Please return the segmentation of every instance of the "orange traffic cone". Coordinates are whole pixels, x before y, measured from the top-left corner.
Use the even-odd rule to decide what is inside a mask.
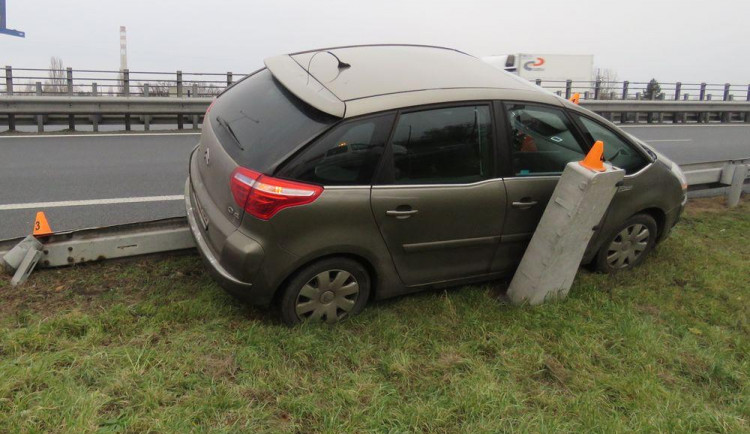
[[[50,235],[54,234],[50,227],[43,211],[37,212],[32,234],[36,237],[41,237]]]
[[[603,153],[603,149],[604,145],[602,141],[596,141],[589,152],[583,160],[579,162],[580,165],[591,170],[600,172],[605,170],[602,160]]]
[[[578,105],[580,100],[580,93],[574,93],[569,100],[570,101],[575,104]]]

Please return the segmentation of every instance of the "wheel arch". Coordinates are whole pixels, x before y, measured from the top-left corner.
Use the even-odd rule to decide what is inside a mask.
[[[333,258],[346,258],[355,261],[364,267],[368,274],[370,281],[370,293],[368,298],[368,302],[374,298],[378,288],[379,280],[379,276],[373,264],[365,256],[350,252],[338,252],[336,253],[327,253],[307,259],[296,265],[292,271],[288,273],[276,287],[272,297],[272,304],[276,303],[282,295],[284,289],[290,280],[294,278],[298,272],[308,266],[317,262]]]
[[[656,241],[657,243],[661,241],[663,237],[663,234],[665,234],[666,214],[661,208],[655,207],[650,207],[633,214],[631,217],[640,214],[645,214],[650,216],[656,221],[657,227],[657,236]]]

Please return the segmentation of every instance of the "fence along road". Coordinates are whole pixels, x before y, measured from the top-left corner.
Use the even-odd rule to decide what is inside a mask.
[[[79,135],[48,135],[0,136],[0,214],[0,239],[22,236],[30,231],[36,210],[45,210],[53,229],[58,231],[129,223],[184,215],[182,196],[189,152],[198,143],[198,132],[186,132]],[[750,127],[743,124],[721,125],[625,126],[626,131],[644,140],[680,164],[746,158],[750,156]]]

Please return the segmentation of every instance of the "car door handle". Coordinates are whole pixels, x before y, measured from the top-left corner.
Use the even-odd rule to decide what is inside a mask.
[[[404,219],[408,218],[417,213],[418,213],[418,210],[410,209],[412,210],[390,210],[386,211],[386,215],[389,216],[395,217],[398,219]]]
[[[523,201],[520,201],[512,202],[512,206],[515,208],[523,209],[527,209],[537,205],[538,202],[533,200],[525,201],[521,200]]]

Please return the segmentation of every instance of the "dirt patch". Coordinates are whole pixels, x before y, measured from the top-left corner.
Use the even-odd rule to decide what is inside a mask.
[[[169,280],[169,286],[178,286],[192,285],[203,274],[199,260],[195,258],[195,264],[189,261],[178,271],[163,267],[163,261],[148,259],[126,262],[100,263],[84,264],[66,268],[35,271],[25,284],[15,288],[10,285],[10,276],[0,273],[0,317],[16,316],[23,311],[32,311],[45,316],[73,309],[89,311],[114,303],[135,303],[147,297],[155,285],[167,286],[161,281]],[[116,301],[107,294],[116,292],[118,296]]]
[[[725,213],[728,209],[726,202],[726,198],[723,196],[716,196],[718,197],[689,199],[685,210],[685,214],[690,216],[703,213]],[[746,196],[741,199],[739,207],[742,208],[750,208],[750,202]]]

